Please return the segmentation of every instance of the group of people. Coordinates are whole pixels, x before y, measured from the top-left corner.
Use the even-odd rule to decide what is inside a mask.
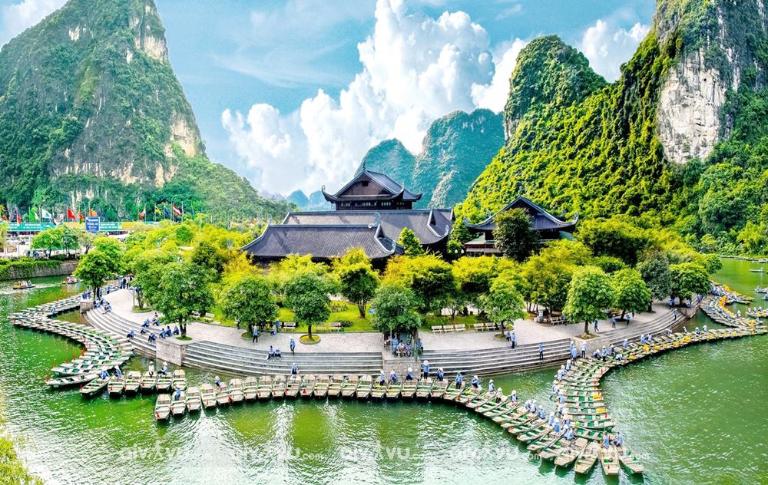
[[[273,358],[282,358],[281,350],[278,348],[271,345],[270,345],[268,353],[267,360],[269,360]]]
[[[516,336],[514,330],[505,330],[504,334],[507,342],[509,343],[511,348],[514,349],[516,346],[517,341]]]
[[[410,340],[412,339],[400,339],[397,334],[393,334],[388,343],[393,355],[400,357],[411,357],[420,355],[423,349],[420,339]]]
[[[607,449],[609,448],[611,444],[620,449],[623,444],[624,440],[621,432],[617,432],[616,436],[612,436],[606,432],[603,436],[603,441],[602,443],[604,448]]]

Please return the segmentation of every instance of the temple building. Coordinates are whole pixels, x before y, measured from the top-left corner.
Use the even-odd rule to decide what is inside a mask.
[[[438,253],[445,253],[453,221],[453,211],[449,209],[413,209],[412,204],[421,198],[421,194],[412,193],[387,175],[364,169],[333,195],[323,191],[326,200],[335,204],[336,210],[313,212],[290,212],[281,223],[268,225],[263,234],[243,248],[247,255],[255,262],[264,264],[281,259],[291,254],[312,255],[315,260],[328,261],[341,256],[351,248],[362,248],[370,259],[383,265],[387,258],[403,252],[396,243],[404,227],[413,230],[423,247],[427,250]]]
[[[555,239],[570,238],[575,229],[578,218],[577,217],[569,221],[564,221],[554,216],[525,197],[519,197],[498,212],[521,208],[532,218],[532,229],[538,232],[540,241],[544,242]],[[464,244],[464,250],[467,255],[498,255],[502,253],[496,248],[493,234],[496,228],[495,214],[477,224],[466,224],[468,230],[478,236],[474,239]]]

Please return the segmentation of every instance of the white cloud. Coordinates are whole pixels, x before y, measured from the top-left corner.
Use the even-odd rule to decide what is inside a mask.
[[[520,39],[515,40],[501,45],[496,51],[493,56],[495,71],[491,83],[486,85],[474,84],[471,89],[472,98],[476,106],[480,108],[486,108],[498,112],[502,110],[506,102],[509,92],[509,80],[512,72],[516,64],[517,58],[520,52],[528,42]]]
[[[0,16],[2,19],[2,31],[0,31],[0,45],[4,44],[14,37],[28,28],[36,24],[46,16],[63,5],[67,0],[24,0],[19,3],[16,3],[4,6],[0,9]]]
[[[264,190],[286,193],[298,188],[313,192],[325,183],[332,189],[347,180],[367,150],[376,143],[390,137],[398,137],[412,152],[419,152],[426,129],[433,120],[457,109],[471,111],[480,102],[495,109],[501,109],[499,91],[506,71],[510,72],[514,61],[507,53],[515,43],[497,57],[491,55],[488,33],[464,12],[445,12],[437,18],[409,12],[401,0],[379,0],[376,5],[374,33],[357,46],[362,69],[340,93],[337,99],[320,90],[302,103],[298,111],[284,116],[268,105],[254,105],[246,117],[228,110],[223,113],[222,122],[238,155],[249,168],[255,183]],[[495,69],[494,62],[498,57],[499,66]]]
[[[606,20],[597,20],[595,24],[589,27],[583,34],[580,45],[582,51],[589,60],[591,67],[598,73],[610,81],[618,79],[620,72],[620,65],[630,59],[639,44],[649,31],[649,26],[637,23],[629,30],[618,27]]]

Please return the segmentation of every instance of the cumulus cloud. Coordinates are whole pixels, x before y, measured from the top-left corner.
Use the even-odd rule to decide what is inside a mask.
[[[297,112],[283,115],[268,105],[253,105],[247,116],[228,110],[223,113],[222,122],[238,155],[251,169],[255,183],[263,190],[286,193],[297,188],[312,191],[325,184],[334,189],[347,180],[367,150],[382,139],[397,137],[412,151],[419,152],[426,129],[433,120],[455,110],[470,111],[476,107],[476,99],[489,106],[499,98],[486,93],[483,89],[497,91],[501,81],[494,81],[494,61],[487,32],[464,12],[445,12],[437,18],[407,11],[403,0],[379,0],[376,5],[374,32],[357,47],[362,69],[335,99],[320,89],[314,97],[304,100]]]
[[[24,0],[20,2],[4,6],[0,10],[0,16],[2,19],[2,31],[0,31],[0,45],[4,44],[17,35],[37,23],[49,14],[62,6],[67,0]]]
[[[474,102],[477,107],[490,109],[497,112],[502,110],[506,102],[509,91],[509,80],[512,72],[516,64],[517,58],[520,52],[528,42],[520,39],[515,40],[504,44],[498,48],[494,54],[493,59],[495,67],[495,72],[491,83],[486,85],[478,84],[473,84],[471,91],[472,97]]]
[[[616,26],[606,20],[597,20],[595,24],[589,27],[583,34],[580,45],[581,50],[588,59],[592,68],[608,80],[613,82],[620,76],[620,65],[630,59],[640,42],[647,34],[649,30],[649,26],[637,23],[629,30]]]

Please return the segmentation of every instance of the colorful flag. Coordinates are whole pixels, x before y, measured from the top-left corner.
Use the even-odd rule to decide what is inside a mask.
[[[17,224],[21,224],[22,222],[22,217],[17,208],[16,211],[16,220]]]
[[[78,211],[77,217],[79,221],[80,222],[82,223],[83,222],[85,218],[82,212]]]
[[[76,218],[76,216],[72,209],[68,207],[67,208],[66,216],[67,220],[75,220]]]
[[[182,211],[174,205],[172,205],[172,209],[175,216],[180,216],[182,215]]]
[[[146,208],[138,213],[138,216],[139,220],[143,220],[145,218],[146,214]]]
[[[41,209],[41,216],[45,221],[45,219],[52,220],[53,218],[52,214],[48,211],[44,209]]]
[[[89,217],[97,217],[98,215],[98,213],[93,209],[89,209]]]
[[[38,213],[36,208],[30,208],[29,215],[28,213],[28,218],[29,222],[37,222],[38,220]]]

